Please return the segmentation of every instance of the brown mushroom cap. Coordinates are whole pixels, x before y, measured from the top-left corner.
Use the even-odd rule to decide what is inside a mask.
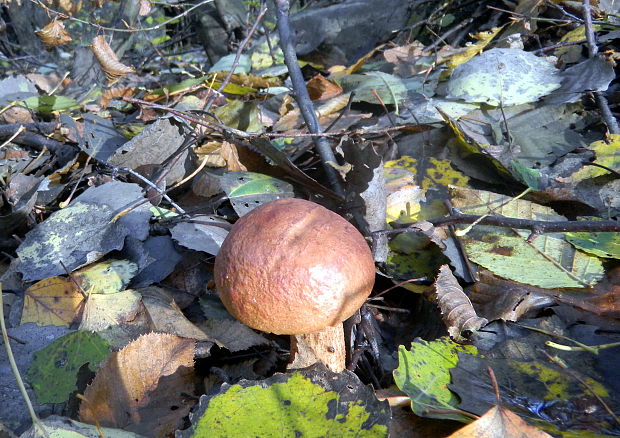
[[[341,322],[353,314],[365,301],[374,285],[375,273],[374,261],[366,241],[356,228],[337,214],[315,203],[299,199],[280,199],[260,206],[239,219],[228,234],[216,258],[214,271],[217,290],[221,300],[232,315],[245,324],[256,329],[277,334],[301,334],[312,333]]]

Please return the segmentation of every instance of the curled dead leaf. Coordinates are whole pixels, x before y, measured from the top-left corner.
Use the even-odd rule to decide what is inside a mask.
[[[35,32],[42,42],[45,48],[48,50],[54,47],[62,45],[72,41],[70,34],[65,29],[63,22],[57,19],[55,19],[42,28]]]
[[[123,76],[136,71],[133,67],[122,64],[113,50],[107,42],[102,34],[93,39],[92,44],[90,47],[99,63],[106,74],[109,85],[113,84]]]
[[[448,265],[442,265],[435,282],[435,290],[432,297],[440,308],[443,321],[447,326],[450,337],[456,342],[461,342],[465,340],[465,333],[470,332],[475,332],[488,323],[486,319],[478,316],[471,302],[454,276]]]

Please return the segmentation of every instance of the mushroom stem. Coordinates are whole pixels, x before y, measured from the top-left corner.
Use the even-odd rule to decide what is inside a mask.
[[[329,326],[319,331],[307,334],[295,335],[291,335],[291,359],[286,369],[296,369],[310,366],[320,361],[324,364],[332,371],[338,373],[345,369],[345,362],[346,354],[343,324],[341,323],[334,326]]]

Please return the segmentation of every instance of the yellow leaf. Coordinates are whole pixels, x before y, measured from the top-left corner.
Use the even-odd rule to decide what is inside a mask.
[[[620,173],[620,134],[610,134],[608,141],[604,140],[594,142],[588,147],[595,152],[596,158],[594,163],[603,166]],[[610,171],[601,167],[587,165],[571,175],[570,180],[577,182],[605,175],[611,176],[613,174]]]
[[[457,53],[448,59],[447,58],[446,64],[451,71],[459,65],[468,61],[482,52],[484,48],[488,45],[503,28],[504,26],[496,27],[488,31],[483,31],[470,36],[478,41],[466,47],[464,51]]]
[[[70,279],[59,277],[52,277],[38,282],[28,288],[25,292],[24,306],[21,321],[21,325],[32,321],[38,325],[70,326],[74,321],[78,315],[81,308],[84,297],[76,284]]]
[[[137,272],[137,265],[127,260],[117,260],[111,259],[88,266],[77,271],[73,275],[76,280],[87,294],[112,294],[124,290],[129,282]]]

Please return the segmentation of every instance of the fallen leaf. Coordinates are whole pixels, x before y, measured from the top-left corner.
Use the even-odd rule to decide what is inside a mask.
[[[98,423],[105,426],[122,428],[155,437],[162,437],[172,432],[183,424],[182,418],[190,412],[191,404],[186,402],[184,394],[194,394],[193,366],[195,341],[168,334],[151,333],[143,336],[109,357],[102,366],[91,384],[87,387],[79,412],[80,420],[91,424]],[[157,416],[150,415],[142,409],[148,406],[159,406]]]
[[[506,409],[500,406],[495,406],[477,420],[452,434],[447,438],[547,438],[552,438],[550,435],[534,427],[529,425],[517,415]]]

